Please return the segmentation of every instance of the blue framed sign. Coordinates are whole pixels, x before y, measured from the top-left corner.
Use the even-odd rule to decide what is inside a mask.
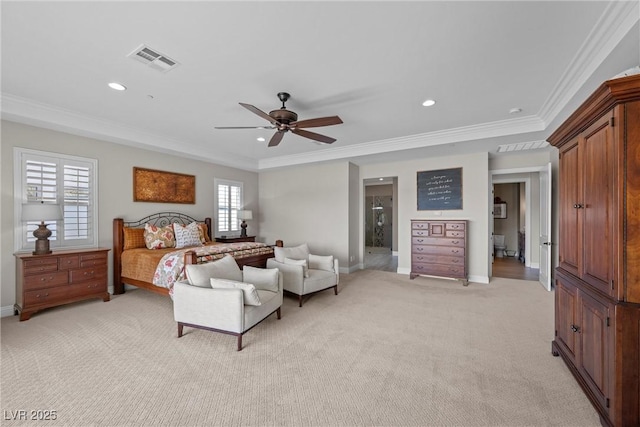
[[[462,168],[446,169],[417,172],[417,210],[451,210],[462,209]]]

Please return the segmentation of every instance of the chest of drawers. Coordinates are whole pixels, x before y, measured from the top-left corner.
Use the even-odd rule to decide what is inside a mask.
[[[16,303],[14,307],[15,314],[19,314],[21,321],[29,319],[34,313],[43,309],[87,299],[99,298],[106,302],[111,299],[107,289],[108,276],[107,271],[108,265],[107,254],[110,249],[100,248],[92,249],[55,251],[51,254],[44,255],[22,254],[16,254]]]
[[[467,221],[461,220],[411,220],[411,269],[410,278],[412,279],[419,275],[424,275],[451,278],[462,280],[464,285],[468,285],[467,272]]]

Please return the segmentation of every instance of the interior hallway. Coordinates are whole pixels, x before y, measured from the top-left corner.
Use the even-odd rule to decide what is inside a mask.
[[[539,269],[531,268],[527,267],[515,257],[505,257],[499,258],[495,257],[492,268],[492,276],[497,277],[514,279],[525,280],[532,280],[537,281],[539,278]]]

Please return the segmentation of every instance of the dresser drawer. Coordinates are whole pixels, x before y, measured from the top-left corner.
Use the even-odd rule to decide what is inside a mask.
[[[47,264],[36,265],[25,267],[24,272],[24,276],[34,275],[38,275],[47,272],[54,272],[58,270],[58,266],[57,262],[52,264],[51,263]]]
[[[49,273],[24,277],[24,286],[25,290],[30,290],[54,287],[66,284],[68,279],[68,271],[56,271]]]
[[[444,246],[448,246],[465,247],[465,238],[447,238],[425,237],[412,237],[412,245],[427,245]],[[417,252],[417,248],[415,248]]]
[[[453,238],[465,238],[465,231],[463,230],[446,230],[445,235],[446,237]]]
[[[443,276],[457,278],[466,278],[466,270],[464,265],[450,265],[440,264],[420,263],[416,263],[412,265],[412,273],[439,276]]]
[[[452,223],[446,223],[446,230],[465,230],[466,228],[466,224],[463,222],[454,222]]]
[[[74,268],[78,267],[80,264],[78,255],[73,255],[71,256],[63,256],[59,257],[59,270]]]
[[[84,268],[87,267],[103,266],[107,267],[107,258],[106,253],[95,253],[91,254],[84,254],[80,256],[80,267]]]
[[[48,266],[55,265],[57,269],[58,262],[56,257],[36,257],[34,258],[23,261],[23,265],[25,270],[29,268],[43,266]]]
[[[106,266],[100,266],[98,267],[93,267],[85,268],[70,270],[69,284],[73,284],[90,280],[97,279],[105,279],[107,274]]]
[[[463,257],[465,254],[465,248],[456,246],[438,246],[418,245],[414,245],[412,249],[412,254],[427,254],[444,255],[459,256]]]
[[[42,305],[40,304],[54,305],[65,302],[67,302],[71,299],[84,296],[90,294],[102,292],[106,291],[106,284],[101,284],[97,282],[92,283],[87,283],[71,285],[65,285],[57,287],[25,292],[25,304],[32,305]]]
[[[462,256],[451,256],[431,254],[412,254],[412,264],[427,263],[443,264],[456,265],[464,265],[466,259]]]

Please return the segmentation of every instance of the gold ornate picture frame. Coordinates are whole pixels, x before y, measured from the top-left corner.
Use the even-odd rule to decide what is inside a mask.
[[[133,167],[133,197],[135,202],[151,202],[168,203],[195,204],[195,176],[184,174],[143,168],[137,167]]]

